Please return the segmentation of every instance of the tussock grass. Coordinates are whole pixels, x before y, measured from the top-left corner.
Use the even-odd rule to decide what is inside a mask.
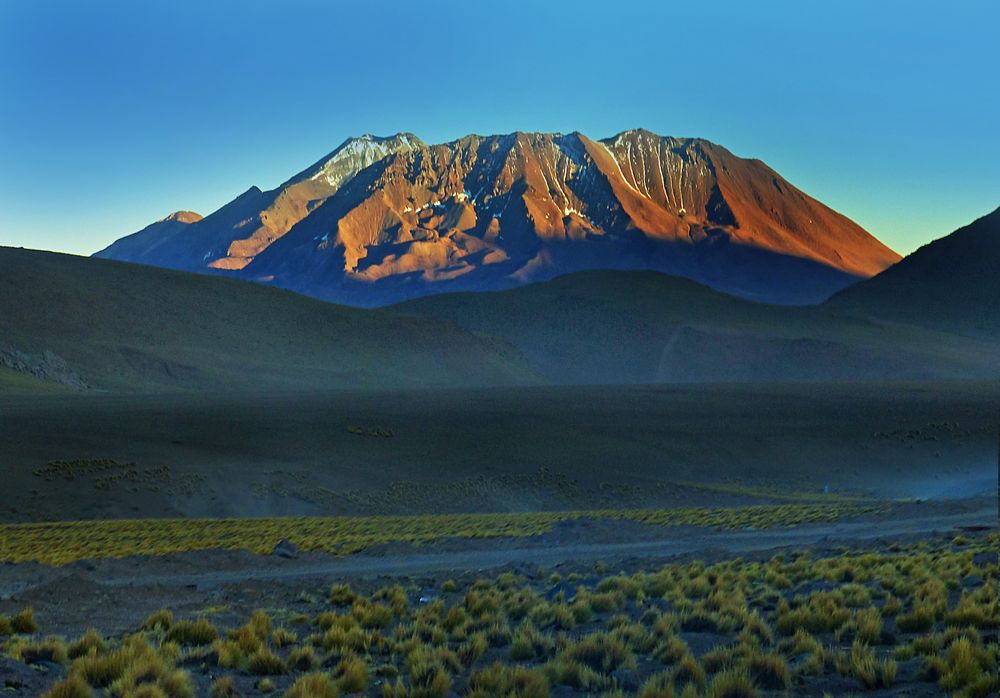
[[[209,698],[240,698],[241,695],[235,686],[235,682],[231,676],[224,676],[215,680],[210,687],[209,694]]]
[[[716,675],[708,689],[707,698],[756,698],[759,694],[749,677],[745,672],[738,670],[727,670]]]
[[[10,618],[10,627],[14,633],[21,634],[32,634],[38,631],[38,626],[35,620],[33,609],[29,607],[20,611]]]
[[[791,686],[791,675],[784,657],[774,654],[755,654],[746,661],[746,670],[756,686],[771,690],[788,690]]]
[[[86,681],[75,675],[71,675],[67,679],[60,681],[55,684],[45,693],[43,698],[93,698],[93,691]]]
[[[341,692],[327,674],[317,673],[311,673],[297,679],[285,694],[285,698],[339,698]]]
[[[209,645],[218,638],[218,631],[210,622],[202,617],[193,621],[187,620],[177,622],[170,627],[166,634],[166,639],[182,645]]]
[[[75,659],[91,653],[99,654],[105,651],[106,645],[100,633],[93,628],[91,628],[81,636],[67,648],[70,659]]]
[[[361,692],[367,688],[369,681],[369,669],[366,662],[356,656],[350,655],[341,660],[334,671],[339,688],[346,693]]]
[[[194,693],[193,679],[181,667],[198,667],[216,678],[211,688],[200,677],[199,692],[230,696],[238,684],[225,678],[259,675],[256,694],[291,685],[287,695],[380,694],[387,698],[447,696],[451,694],[541,697],[570,691],[608,696],[671,697],[739,696],[792,691],[808,693],[837,674],[857,680],[859,690],[896,690],[896,661],[920,664],[920,677],[955,695],[986,696],[997,689],[997,565],[972,563],[972,556],[997,544],[983,537],[959,550],[950,545],[917,544],[826,558],[791,552],[760,561],[730,559],[709,563],[695,560],[632,573],[589,572],[564,574],[555,580],[542,569],[456,582],[448,595],[413,603],[414,589],[397,583],[366,591],[338,582],[325,595],[303,594],[295,601],[297,621],[287,609],[257,610],[233,627],[216,627],[203,618],[176,621],[168,608],[153,614],[130,636],[109,639],[94,629],[71,641],[14,632],[13,623],[0,648],[11,661],[45,663],[53,673],[52,692],[65,679],[113,698],[187,698]],[[20,613],[19,628],[34,623],[33,613]],[[570,588],[551,590],[565,579]]]
[[[489,667],[474,673],[470,676],[468,695],[472,698],[492,698],[496,697],[507,698],[548,698],[551,691],[549,681],[544,671],[536,668],[510,667],[497,662]]]
[[[896,662],[892,659],[878,659],[872,651],[863,643],[856,640],[851,649],[850,658],[850,666],[851,674],[860,681],[863,686],[868,690],[887,688],[893,684],[897,670]]]
[[[14,657],[27,664],[49,663],[62,664],[68,662],[69,656],[66,644],[58,638],[47,638],[43,640],[19,643],[14,645],[12,653]]]
[[[266,648],[261,648],[248,657],[246,666],[250,673],[260,676],[267,676],[282,675],[287,673],[287,667],[283,659]]]

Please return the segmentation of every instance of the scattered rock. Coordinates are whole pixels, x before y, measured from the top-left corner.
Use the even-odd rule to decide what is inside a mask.
[[[11,346],[0,346],[0,366],[44,380],[64,385],[77,390],[85,390],[89,388],[88,384],[60,357],[48,350],[39,355],[34,355],[23,352]]]
[[[578,593],[574,585],[564,581],[560,581],[544,593],[546,600],[551,601],[557,597],[561,593],[562,593],[566,602],[572,602]]]
[[[297,559],[299,556],[299,552],[298,547],[287,539],[282,539],[275,547],[271,554],[275,556],[287,559]]]
[[[627,692],[633,692],[638,690],[640,684],[638,675],[635,671],[622,669],[612,672],[611,676],[617,686]]]

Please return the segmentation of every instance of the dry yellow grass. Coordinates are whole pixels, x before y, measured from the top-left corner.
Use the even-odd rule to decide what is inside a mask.
[[[138,555],[159,555],[209,549],[244,549],[263,554],[270,552],[279,541],[286,538],[304,550],[349,554],[377,544],[405,541],[422,545],[444,537],[489,538],[533,536],[546,533],[559,522],[583,518],[603,520],[630,520],[647,524],[669,526],[687,525],[730,528],[762,528],[837,520],[884,510],[887,505],[875,503],[839,502],[828,504],[789,504],[720,508],[641,509],[395,516],[214,519],[160,519],[104,520],[0,525],[0,562],[36,561],[57,566],[84,559]]]

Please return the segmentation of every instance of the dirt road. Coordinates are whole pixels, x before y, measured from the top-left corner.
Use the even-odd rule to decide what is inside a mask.
[[[259,565],[246,569],[178,574],[156,574],[94,578],[98,584],[114,587],[157,586],[179,586],[204,588],[253,580],[288,580],[313,577],[346,577],[411,576],[455,570],[465,572],[498,568],[513,563],[540,565],[548,567],[567,562],[584,562],[638,557],[661,558],[703,551],[712,551],[739,554],[792,546],[831,545],[856,541],[945,532],[965,526],[997,526],[997,508],[988,506],[971,512],[875,522],[870,521],[756,530],[729,531],[713,530],[693,534],[686,530],[680,535],[668,535],[661,539],[619,543],[554,544],[512,548],[490,547],[490,541],[475,541],[468,550],[441,552],[418,552],[378,556],[364,553],[321,563],[278,560],[279,566],[272,563],[273,558],[264,558]]]

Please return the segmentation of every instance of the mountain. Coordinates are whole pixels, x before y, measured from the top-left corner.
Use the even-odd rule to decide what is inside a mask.
[[[442,294],[416,299],[390,307],[393,311],[452,321],[473,332],[499,337],[517,348],[535,371],[554,383],[571,384],[618,383],[840,381],[1000,378],[1000,345],[893,322],[860,317],[825,307],[794,307],[762,304],[724,294],[692,281],[648,271],[586,271],[540,283],[499,292]]]
[[[579,384],[618,383],[832,381],[998,378],[1000,344],[993,338],[963,336],[835,306],[794,307],[757,303],[722,293],[690,280],[649,271],[588,270],[498,292],[435,294],[379,310],[345,307],[245,281],[58,254],[0,248],[0,391],[65,389],[125,391],[435,387],[487,386],[533,383]]]
[[[947,236],[927,244],[875,277],[848,288],[834,296],[826,303],[830,307],[977,336],[1000,337],[1000,208]]]
[[[113,245],[116,252],[113,258],[118,258],[124,261],[142,262],[147,257],[168,260],[174,250],[184,248],[184,235],[191,225],[204,220],[200,214],[189,211],[178,211],[144,228],[140,231],[120,240]],[[160,266],[173,266],[165,263]]]
[[[152,227],[116,242],[96,256],[189,270],[226,273],[331,300],[369,307],[445,291],[503,289],[589,268],[650,269],[690,278],[748,298],[785,303],[816,303],[851,283],[882,271],[899,257],[856,224],[797,189],[761,161],[743,159],[706,140],[662,137],[645,130],[631,130],[600,141],[581,134],[516,133],[500,136],[470,136],[431,147],[410,134],[350,139],[322,160],[268,193],[254,188],[199,222],[168,232]]]
[[[346,141],[326,156],[271,191],[265,192],[254,186],[225,206],[203,219],[195,214],[189,214],[183,222],[198,224],[190,226],[162,226],[158,223],[119,240],[94,256],[191,271],[242,269],[261,251],[283,235],[360,171],[390,154],[425,147],[413,134],[398,134],[387,139],[368,135]],[[160,222],[171,221],[187,212],[179,212]]]
[[[503,385],[537,380],[514,349],[501,341],[475,336],[449,322],[339,306],[243,281],[160,269],[112,261],[0,247],[0,390],[83,389],[140,391],[153,390],[280,389],[368,387]]]

